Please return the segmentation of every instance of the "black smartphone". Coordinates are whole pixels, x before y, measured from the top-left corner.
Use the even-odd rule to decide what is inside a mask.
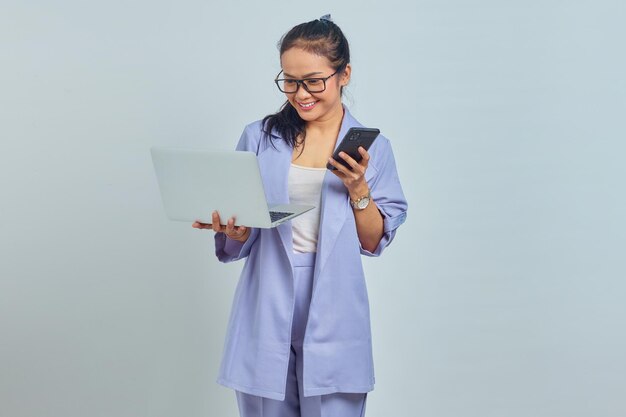
[[[338,155],[342,151],[346,153],[356,161],[359,163],[362,157],[358,150],[361,145],[367,151],[376,138],[380,134],[380,130],[376,128],[364,128],[355,127],[350,128],[335,151],[332,156],[335,160],[350,169],[352,169],[346,161]],[[328,162],[327,168],[331,170],[337,169]]]

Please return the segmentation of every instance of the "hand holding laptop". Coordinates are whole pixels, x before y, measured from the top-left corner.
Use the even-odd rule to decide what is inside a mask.
[[[270,204],[267,202],[256,154],[252,152],[236,151],[216,151],[152,147],[151,153],[162,199],[167,216],[172,220],[192,222],[195,228],[211,228],[217,231],[229,230],[231,235],[246,240],[242,226],[258,228],[270,228],[275,227],[315,207],[308,205],[286,204],[282,202]],[[227,222],[221,228],[219,216],[209,219],[207,215],[213,211],[224,213],[232,216],[233,225],[230,230]]]
[[[212,224],[202,223],[196,220],[192,225],[192,227],[200,229],[211,229],[215,232],[224,232],[229,238],[243,242],[247,240],[250,234],[250,229],[245,226],[234,226],[235,220],[234,216],[228,220],[226,225],[221,225],[220,217],[218,212],[214,211],[212,214]]]

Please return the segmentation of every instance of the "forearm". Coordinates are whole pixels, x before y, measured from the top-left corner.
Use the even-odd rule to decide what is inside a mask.
[[[372,199],[366,208],[361,210],[354,208],[352,208],[355,218],[358,237],[362,247],[369,252],[374,252],[378,246],[383,235],[383,217],[375,202]],[[350,193],[350,198],[354,201],[368,193],[368,189],[364,187],[359,191]]]
[[[369,252],[374,252],[376,249],[383,235],[383,218],[375,203],[372,201],[365,210],[358,210],[354,209],[358,236],[362,247]]]

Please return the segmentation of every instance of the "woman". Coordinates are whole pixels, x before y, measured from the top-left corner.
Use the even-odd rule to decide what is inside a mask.
[[[273,229],[260,229],[235,226],[232,216],[223,226],[218,212],[212,213],[212,225],[194,222],[193,227],[215,230],[216,257],[223,263],[247,258],[234,296],[218,383],[235,389],[241,416],[339,416],[364,416],[366,394],[374,388],[374,377],[368,299],[360,255],[378,256],[393,239],[397,228],[405,221],[407,206],[399,181],[389,140],[380,135],[368,151],[358,148],[363,160],[357,162],[345,154],[339,154],[352,168],[347,168],[330,157],[348,128],[361,126],[341,103],[342,91],[350,80],[351,70],[348,42],[340,29],[328,16],[295,26],[280,41],[281,70],[275,82],[288,99],[279,112],[246,126],[236,149],[257,153],[268,202],[310,204],[317,208]],[[333,171],[326,170],[327,162],[337,168]]]

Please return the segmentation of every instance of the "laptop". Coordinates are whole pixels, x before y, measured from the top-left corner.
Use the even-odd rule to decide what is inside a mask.
[[[185,149],[162,147],[151,147],[151,155],[163,203],[167,217],[172,220],[190,222],[198,221],[209,224],[212,222],[212,211],[217,210],[220,215],[220,220],[224,225],[232,215],[236,217],[235,225],[242,225],[250,227],[269,228],[275,227],[314,208],[314,206],[285,204],[280,205],[268,204],[263,186],[256,154],[252,152],[238,151],[217,151]]]

